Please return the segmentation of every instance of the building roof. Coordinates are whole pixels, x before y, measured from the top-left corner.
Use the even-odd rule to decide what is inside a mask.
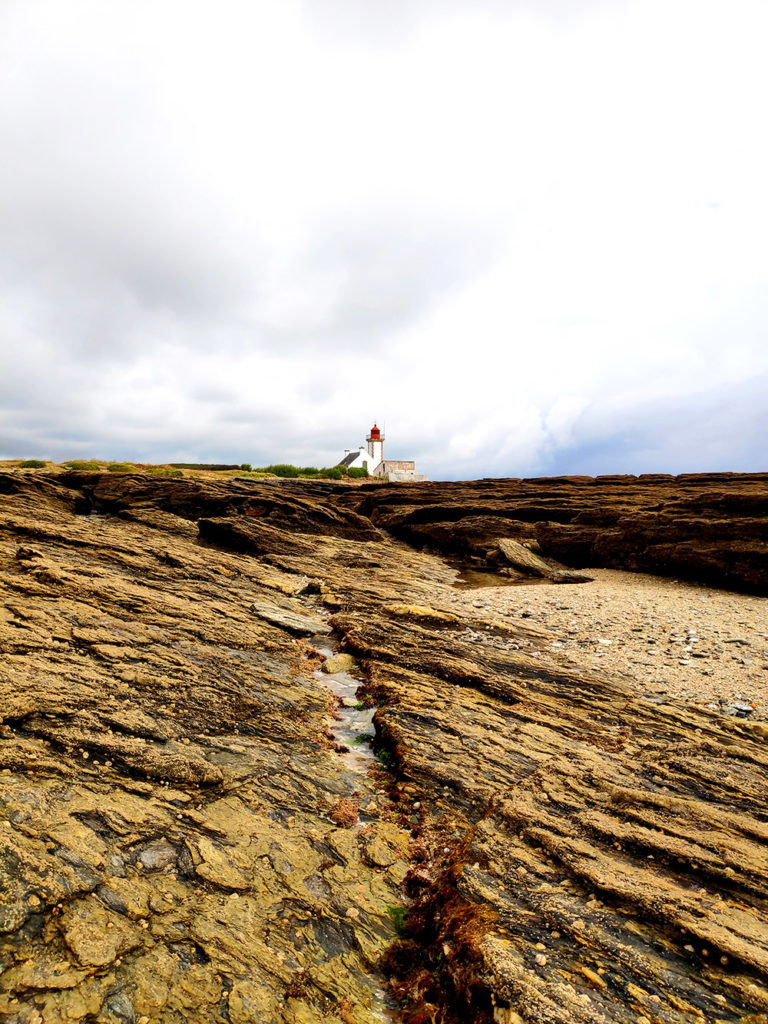
[[[358,458],[361,454],[360,450],[351,452],[347,455],[336,465],[347,467],[351,466]]]

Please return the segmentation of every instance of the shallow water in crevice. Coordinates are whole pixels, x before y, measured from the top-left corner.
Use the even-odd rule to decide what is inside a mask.
[[[318,669],[313,672],[313,676],[338,699],[334,715],[329,724],[330,731],[338,745],[348,749],[339,751],[339,756],[347,768],[359,774],[366,774],[375,759],[372,744],[375,734],[373,719],[375,707],[361,707],[356,694],[363,682],[347,672],[341,672],[330,674]],[[314,650],[328,658],[335,653],[330,647],[315,645]]]
[[[329,722],[329,729],[338,746],[337,755],[350,773],[350,793],[355,790],[359,793],[363,776],[363,784],[373,798],[374,785],[366,776],[375,759],[372,744],[375,734],[373,719],[376,707],[363,707],[357,697],[357,691],[364,682],[347,672],[327,673],[320,668],[313,671],[312,676],[336,698],[337,702]],[[381,987],[373,993],[371,1008],[382,1024],[400,1024],[402,1016],[396,1003],[387,991],[384,976],[373,973]],[[339,652],[314,637],[310,642],[313,650],[328,659]],[[361,810],[356,828],[360,829],[372,819]]]

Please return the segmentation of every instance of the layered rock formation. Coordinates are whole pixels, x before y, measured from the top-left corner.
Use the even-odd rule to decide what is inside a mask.
[[[555,652],[538,659],[496,641],[538,633],[521,617],[456,616],[447,601],[457,569],[403,541],[495,564],[500,539],[510,538],[568,567],[607,564],[686,574],[767,592],[768,494],[765,477],[519,481],[355,489],[311,484],[205,484],[118,476],[0,476],[0,573],[5,599],[0,619],[0,957],[0,1015],[11,1021],[371,1021],[385,1019],[378,970],[384,952],[408,1021],[625,1022],[761,1021],[768,1010],[768,860],[765,853],[766,726],[648,702],[626,679],[569,669]],[[327,737],[330,697],[318,678],[316,650],[335,641],[362,665],[386,770],[367,778],[352,774]],[[390,919],[399,921],[403,882],[414,903],[399,939]]]
[[[348,495],[344,503],[371,517],[374,523],[410,543],[440,551],[472,556],[480,562],[495,557],[500,536],[536,543],[544,554],[573,568],[605,566],[694,579],[715,585],[768,593],[768,488],[766,474],[689,474],[675,477],[660,475],[477,481],[393,488],[367,486],[364,496]]]

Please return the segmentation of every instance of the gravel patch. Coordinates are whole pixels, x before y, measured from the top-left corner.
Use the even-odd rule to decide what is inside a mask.
[[[768,599],[714,589],[681,581],[607,569],[583,570],[595,578],[594,583],[495,587],[457,590],[449,602],[456,609],[465,609],[470,613],[520,618],[547,631],[547,641],[519,639],[513,645],[524,650],[555,653],[573,668],[604,669],[629,677],[646,697],[659,702],[670,700],[691,703],[719,713],[755,718],[768,718]]]

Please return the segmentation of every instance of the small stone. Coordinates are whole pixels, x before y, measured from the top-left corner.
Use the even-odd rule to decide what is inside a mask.
[[[539,952],[535,958],[536,964],[540,966],[545,966],[547,963],[547,957]]]
[[[582,974],[589,983],[598,988],[607,988],[607,984],[601,976],[589,968],[584,966],[580,968]]]
[[[346,912],[345,917],[353,919],[357,919],[359,916],[359,910],[356,908],[349,908]]]

